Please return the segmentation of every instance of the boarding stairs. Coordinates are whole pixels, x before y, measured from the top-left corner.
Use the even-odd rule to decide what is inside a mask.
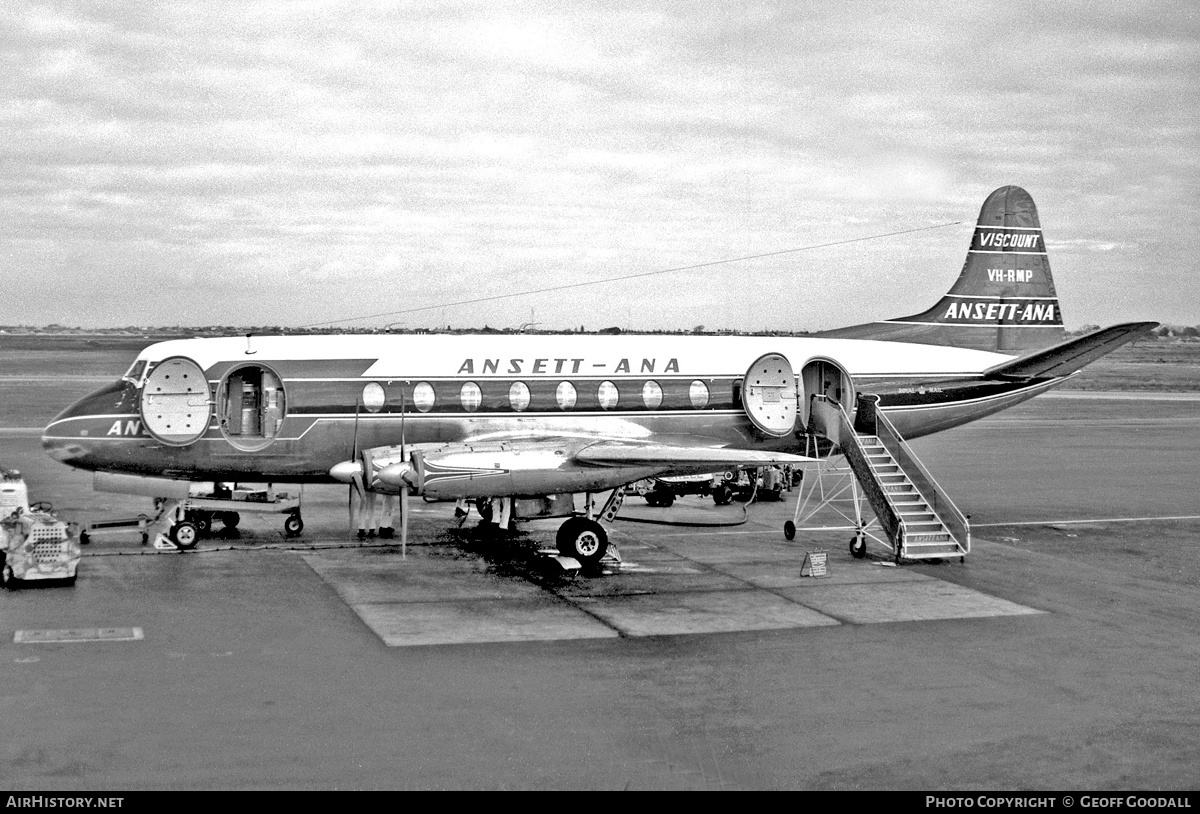
[[[894,426],[877,407],[878,396],[866,395],[859,397],[854,423],[839,404],[822,396],[813,396],[810,413],[810,430],[826,437],[844,457],[862,495],[873,511],[883,532],[883,537],[871,536],[893,552],[896,561],[957,557],[963,558],[970,551],[970,530],[968,520],[936,482]]]

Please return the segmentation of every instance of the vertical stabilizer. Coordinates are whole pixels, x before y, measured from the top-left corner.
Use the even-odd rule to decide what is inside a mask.
[[[1005,186],[991,193],[982,206],[963,269],[949,292],[934,307],[915,315],[823,332],[817,335],[945,345],[1017,354],[1045,348],[1064,340],[1065,333],[1036,207],[1030,195],[1021,187]]]

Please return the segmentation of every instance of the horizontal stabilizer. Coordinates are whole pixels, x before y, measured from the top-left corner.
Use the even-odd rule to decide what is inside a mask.
[[[1069,375],[1078,371],[1088,364],[1157,327],[1157,322],[1137,322],[1115,325],[1095,332],[1080,338],[1065,342],[1016,360],[1000,364],[985,371],[985,375],[992,377],[1019,378],[1049,378]]]
[[[598,466],[676,466],[690,468],[709,467],[716,469],[731,466],[762,466],[798,464],[817,460],[809,457],[781,452],[709,447],[690,447],[675,445],[649,444],[632,444],[624,442],[602,441],[585,447],[576,454],[576,462]]]

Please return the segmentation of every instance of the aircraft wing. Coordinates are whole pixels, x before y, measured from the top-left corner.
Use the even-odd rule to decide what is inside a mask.
[[[685,467],[689,469],[704,467],[715,469],[732,466],[761,466],[795,464],[814,461],[814,458],[782,452],[753,450],[725,447],[695,447],[679,445],[646,443],[633,443],[618,441],[600,441],[580,449],[574,457],[578,463],[595,466],[642,466]]]
[[[1116,325],[1051,347],[1027,356],[989,368],[983,375],[1000,378],[1049,378],[1069,375],[1076,372],[1088,364],[1157,327],[1157,322],[1136,322]]]

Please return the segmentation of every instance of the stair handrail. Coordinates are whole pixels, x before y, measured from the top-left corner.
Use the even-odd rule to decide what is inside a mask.
[[[826,437],[842,451],[867,499],[879,520],[881,526],[896,551],[900,551],[905,533],[905,521],[879,482],[862,446],[861,440],[843,406],[824,394],[812,394],[811,399],[810,424],[823,427]]]
[[[874,434],[906,473],[914,486],[955,539],[965,554],[970,552],[970,522],[920,460],[910,446],[883,411],[878,409],[878,395],[864,394],[858,400],[858,414],[861,420],[874,422]]]

